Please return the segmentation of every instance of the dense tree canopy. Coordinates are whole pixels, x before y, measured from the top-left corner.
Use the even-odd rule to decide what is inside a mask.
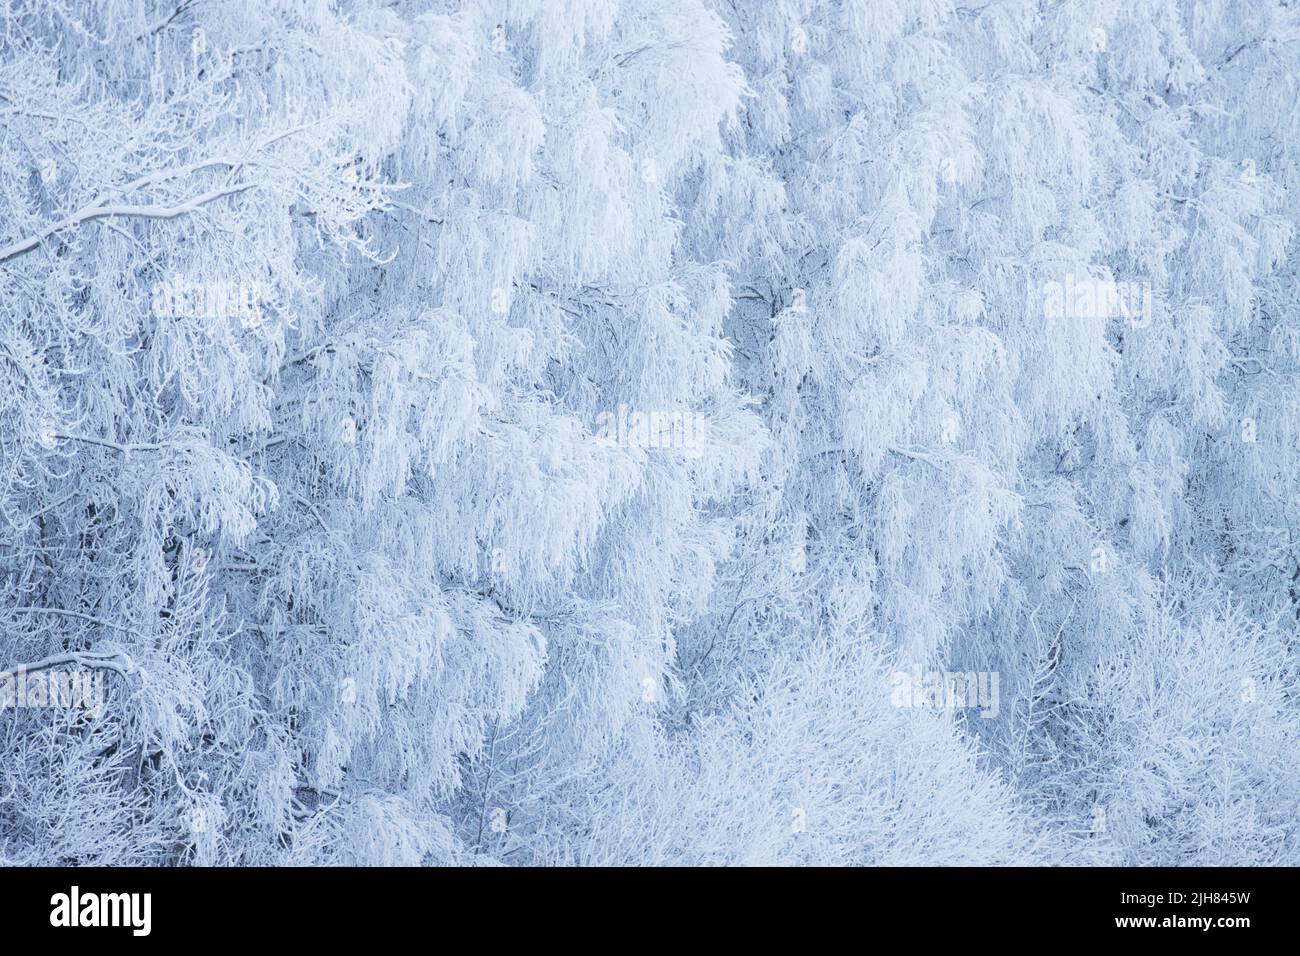
[[[69,667],[102,675],[102,707],[0,707],[0,862],[15,864],[1300,863],[1300,717],[1296,688],[1300,592],[1300,289],[1294,225],[1300,213],[1300,11],[1280,0],[771,0],[398,0],[12,0],[0,15],[0,603],[0,668],[30,676]]]

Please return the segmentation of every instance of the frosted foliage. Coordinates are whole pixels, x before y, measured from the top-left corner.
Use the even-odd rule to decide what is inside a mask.
[[[965,6],[946,0],[483,0],[11,1],[0,14],[0,598],[0,862],[37,865],[957,864],[1296,865],[1300,759],[1296,643],[1300,620],[1300,152],[1300,12],[1281,0],[1004,0]]]

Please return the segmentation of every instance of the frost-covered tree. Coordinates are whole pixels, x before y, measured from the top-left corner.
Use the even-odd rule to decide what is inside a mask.
[[[1280,0],[998,0],[973,7],[942,0],[342,1],[207,4],[182,0],[12,0],[0,16],[0,449],[0,669],[99,674],[107,693],[101,709],[0,708],[0,861],[22,863],[207,864],[344,863],[1296,863],[1295,640],[1300,620],[1297,202],[1297,13]],[[994,707],[896,698],[899,674],[996,675]]]

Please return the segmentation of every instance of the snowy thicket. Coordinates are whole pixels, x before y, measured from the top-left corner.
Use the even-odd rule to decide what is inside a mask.
[[[1300,11],[1284,0],[491,0],[5,0],[0,28],[0,670],[91,670],[103,678],[102,707],[0,707],[0,862],[14,864],[1300,864],[1300,283]]]

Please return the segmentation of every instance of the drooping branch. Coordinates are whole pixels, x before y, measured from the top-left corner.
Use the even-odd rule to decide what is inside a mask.
[[[20,671],[28,674],[64,665],[71,664],[90,669],[109,669],[124,677],[134,672],[136,668],[131,658],[125,653],[70,652],[51,656],[37,662],[20,664],[6,669],[3,673],[11,675]]]
[[[147,451],[160,451],[169,446],[163,444],[155,443],[137,443],[123,444],[106,439],[90,436],[60,433],[56,433],[52,436],[57,440],[81,442],[116,451],[129,456],[130,452]]]
[[[65,609],[48,607],[18,607],[9,609],[11,613],[30,614],[40,613],[73,618],[108,629],[115,629],[132,635],[143,641],[149,640],[144,634],[132,628],[79,612]]]
[[[37,233],[0,249],[0,264],[33,250],[53,234],[96,219],[117,216],[162,219],[172,219],[194,211],[220,198],[255,188],[256,183],[245,183],[214,189],[176,205],[132,205],[122,204],[104,205],[102,200],[90,205]]]

